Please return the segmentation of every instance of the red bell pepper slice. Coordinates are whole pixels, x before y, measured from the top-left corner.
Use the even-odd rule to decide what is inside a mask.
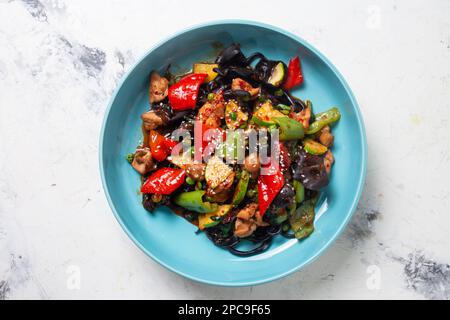
[[[150,133],[150,139],[149,143],[152,156],[154,159],[160,162],[163,161],[167,158],[168,154],[167,149],[165,143],[165,137],[157,132],[158,131],[151,130]]]
[[[269,174],[265,175],[260,175],[258,178],[258,194],[259,212],[262,217],[267,210],[274,199],[280,191],[285,184],[285,180],[283,175],[279,168],[273,170],[269,170]]]
[[[179,144],[179,142],[166,137],[164,137],[164,144],[166,148],[168,151],[169,154],[175,146]]]
[[[150,130],[150,139],[149,143],[152,156],[154,159],[160,162],[165,160],[170,153],[173,148],[179,143],[166,137],[160,134],[154,130]]]
[[[194,109],[196,105],[200,86],[204,81],[208,74],[191,74],[186,76],[181,79],[175,84],[170,87],[168,92],[168,96],[172,109],[177,111],[181,110]]]
[[[185,181],[186,175],[184,169],[165,168],[161,168],[152,174],[144,183],[141,188],[141,192],[147,194],[147,193],[154,194],[168,195],[172,193],[182,185]]]
[[[288,90],[298,85],[302,84],[304,79],[303,76],[301,68],[299,56],[297,56],[289,60],[288,72],[287,77],[283,86],[284,89]]]

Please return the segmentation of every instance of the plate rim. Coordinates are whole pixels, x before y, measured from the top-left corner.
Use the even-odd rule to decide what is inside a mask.
[[[177,274],[194,281],[206,284],[227,287],[240,287],[258,285],[274,281],[285,277],[301,269],[314,261],[324,253],[339,237],[348,224],[355,212],[363,190],[367,172],[367,141],[363,117],[359,106],[353,93],[348,84],[342,75],[332,63],[318,50],[302,38],[291,32],[273,25],[252,20],[232,19],[225,19],[221,20],[214,20],[189,26],[158,41],[141,55],[123,76],[122,76],[109,100],[108,106],[105,110],[100,132],[99,143],[99,167],[103,190],[109,206],[118,222],[122,228],[135,245],[148,256],[161,265],[171,271]],[[236,281],[232,282],[208,280],[189,274],[184,271],[174,267],[158,258],[138,241],[124,223],[118,213],[111,198],[106,182],[105,170],[103,164],[103,144],[106,125],[109,118],[112,105],[115,100],[118,93],[126,80],[142,61],[152,52],[163,44],[180,35],[198,29],[222,24],[228,24],[247,25],[259,27],[271,30],[282,34],[295,40],[300,43],[319,57],[336,75],[342,84],[355,108],[357,121],[359,126],[359,133],[362,139],[362,169],[358,180],[357,191],[354,197],[349,211],[345,218],[339,227],[326,243],[307,260],[288,270],[270,277],[265,277],[257,280],[249,281]]]

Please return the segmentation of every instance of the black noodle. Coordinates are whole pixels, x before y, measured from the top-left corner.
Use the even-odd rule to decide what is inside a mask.
[[[240,240],[236,236],[232,235],[223,236],[225,235],[223,235],[221,230],[217,228],[210,228],[206,230],[206,234],[209,239],[216,245],[220,247],[226,247],[233,246],[238,244]]]
[[[270,225],[270,226],[258,228],[251,236],[247,238],[241,239],[233,235],[225,237],[224,238],[221,230],[217,228],[211,228],[206,231],[207,236],[216,246],[227,248],[229,251],[231,253],[238,256],[249,256],[257,254],[262,252],[266,250],[270,245],[274,236],[281,233],[281,226],[277,225]],[[256,247],[246,251],[238,250],[237,247],[242,241],[249,241],[257,245]]]
[[[260,253],[266,250],[270,245],[272,241],[272,237],[270,237],[270,238],[262,242],[260,245],[253,249],[246,251],[242,251],[235,248],[235,246],[229,246],[228,248],[229,252],[237,256],[239,256],[243,257],[255,255]]]
[[[247,59],[247,64],[249,65],[257,59],[265,59],[265,57],[262,53],[258,52],[251,54]]]

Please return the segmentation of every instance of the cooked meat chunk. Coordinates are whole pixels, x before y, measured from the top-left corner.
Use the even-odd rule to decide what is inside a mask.
[[[206,165],[203,163],[192,163],[186,165],[186,175],[195,181],[203,181],[205,178],[205,169]]]
[[[210,198],[208,199],[212,202],[220,203],[224,203],[230,198],[231,194],[230,190],[224,190],[219,193],[216,193],[214,189],[210,189],[210,188],[206,190],[206,196]]]
[[[156,103],[161,101],[165,99],[167,97],[168,93],[168,88],[169,82],[165,77],[161,77],[157,72],[152,72],[150,76],[149,97],[150,104]]]
[[[143,120],[144,129],[148,131],[153,130],[166,124],[169,120],[167,114],[163,111],[159,110],[153,111],[153,110],[145,113],[141,115],[141,119]]]
[[[208,187],[214,189],[218,187],[226,181],[230,176],[233,172],[233,169],[224,162],[221,158],[217,156],[212,156],[207,162],[205,172],[205,176]]]
[[[224,108],[222,107],[218,107],[215,105],[211,103],[207,102],[200,110],[200,117],[206,127],[211,128],[216,128],[220,127],[221,123],[221,121],[224,117]]]
[[[228,200],[228,199],[231,195],[231,188],[233,184],[235,176],[235,172],[231,172],[226,179],[213,189],[213,188],[208,187],[206,191],[206,196],[210,198],[211,198],[212,202],[215,202],[222,203]]]
[[[224,119],[225,113],[225,107],[222,94],[216,94],[214,100],[210,102],[206,102],[199,110],[199,118],[206,127],[211,128],[217,128],[221,126],[221,120]]]
[[[236,237],[243,238],[247,237],[253,234],[253,233],[257,228],[256,224],[249,220],[249,221],[244,220],[240,219],[237,219],[235,223],[235,227],[234,234]]]
[[[132,167],[138,172],[142,175],[145,175],[156,168],[156,164],[153,162],[150,150],[149,148],[140,148],[136,150],[133,161],[132,162]]]
[[[254,203],[250,203],[245,207],[238,212],[236,221],[235,226],[234,234],[238,237],[243,238],[250,236],[259,226],[267,226],[268,224],[263,221],[258,209],[258,204]]]
[[[238,90],[242,90],[247,91],[250,95],[251,97],[255,97],[259,94],[260,90],[259,88],[254,88],[247,82],[240,78],[236,78],[232,80],[231,89],[234,91]]]
[[[249,204],[238,212],[237,217],[238,218],[245,220],[249,220],[254,216],[258,209],[258,204],[254,203],[250,203],[252,204]]]
[[[325,168],[327,173],[330,174],[332,165],[333,165],[334,161],[334,157],[331,151],[329,150],[328,150],[324,157],[324,162]]]
[[[254,220],[256,224],[258,227],[263,226],[269,226],[269,223],[268,223],[264,221],[263,221],[262,217],[259,213],[259,211],[256,211],[255,215],[254,216]]]
[[[333,143],[334,142],[334,138],[333,134],[332,134],[329,126],[325,126],[319,133],[319,134],[318,138],[320,143],[329,148]]]
[[[292,112],[291,117],[296,120],[302,124],[305,130],[309,128],[309,123],[311,116],[311,108],[307,107],[301,111],[297,113],[293,113]]]
[[[244,164],[244,168],[250,173],[251,173],[254,178],[258,175],[260,168],[260,164],[259,157],[257,153],[251,153],[250,155],[245,158]]]

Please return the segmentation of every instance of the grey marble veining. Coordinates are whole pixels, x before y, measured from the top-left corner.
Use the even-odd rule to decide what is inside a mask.
[[[254,299],[271,297],[281,299],[336,298],[389,298],[450,299],[450,218],[448,211],[450,204],[450,130],[450,26],[448,1],[434,1],[426,5],[421,1],[280,1],[279,6],[291,9],[274,11],[269,3],[253,0],[239,3],[241,9],[236,17],[237,0],[226,6],[203,0],[195,7],[184,1],[122,1],[0,0],[0,144],[3,149],[0,155],[0,299],[36,298],[41,299],[69,298],[231,298]],[[296,33],[322,51],[344,74],[359,101],[365,121],[369,145],[368,170],[366,185],[355,216],[343,234],[321,258],[301,271],[276,282],[249,288],[220,288],[194,283],[166,270],[148,258],[131,243],[114,219],[102,191],[98,170],[98,141],[101,122],[110,96],[122,76],[149,47],[166,36],[187,26],[210,19],[243,18],[271,23]]]

